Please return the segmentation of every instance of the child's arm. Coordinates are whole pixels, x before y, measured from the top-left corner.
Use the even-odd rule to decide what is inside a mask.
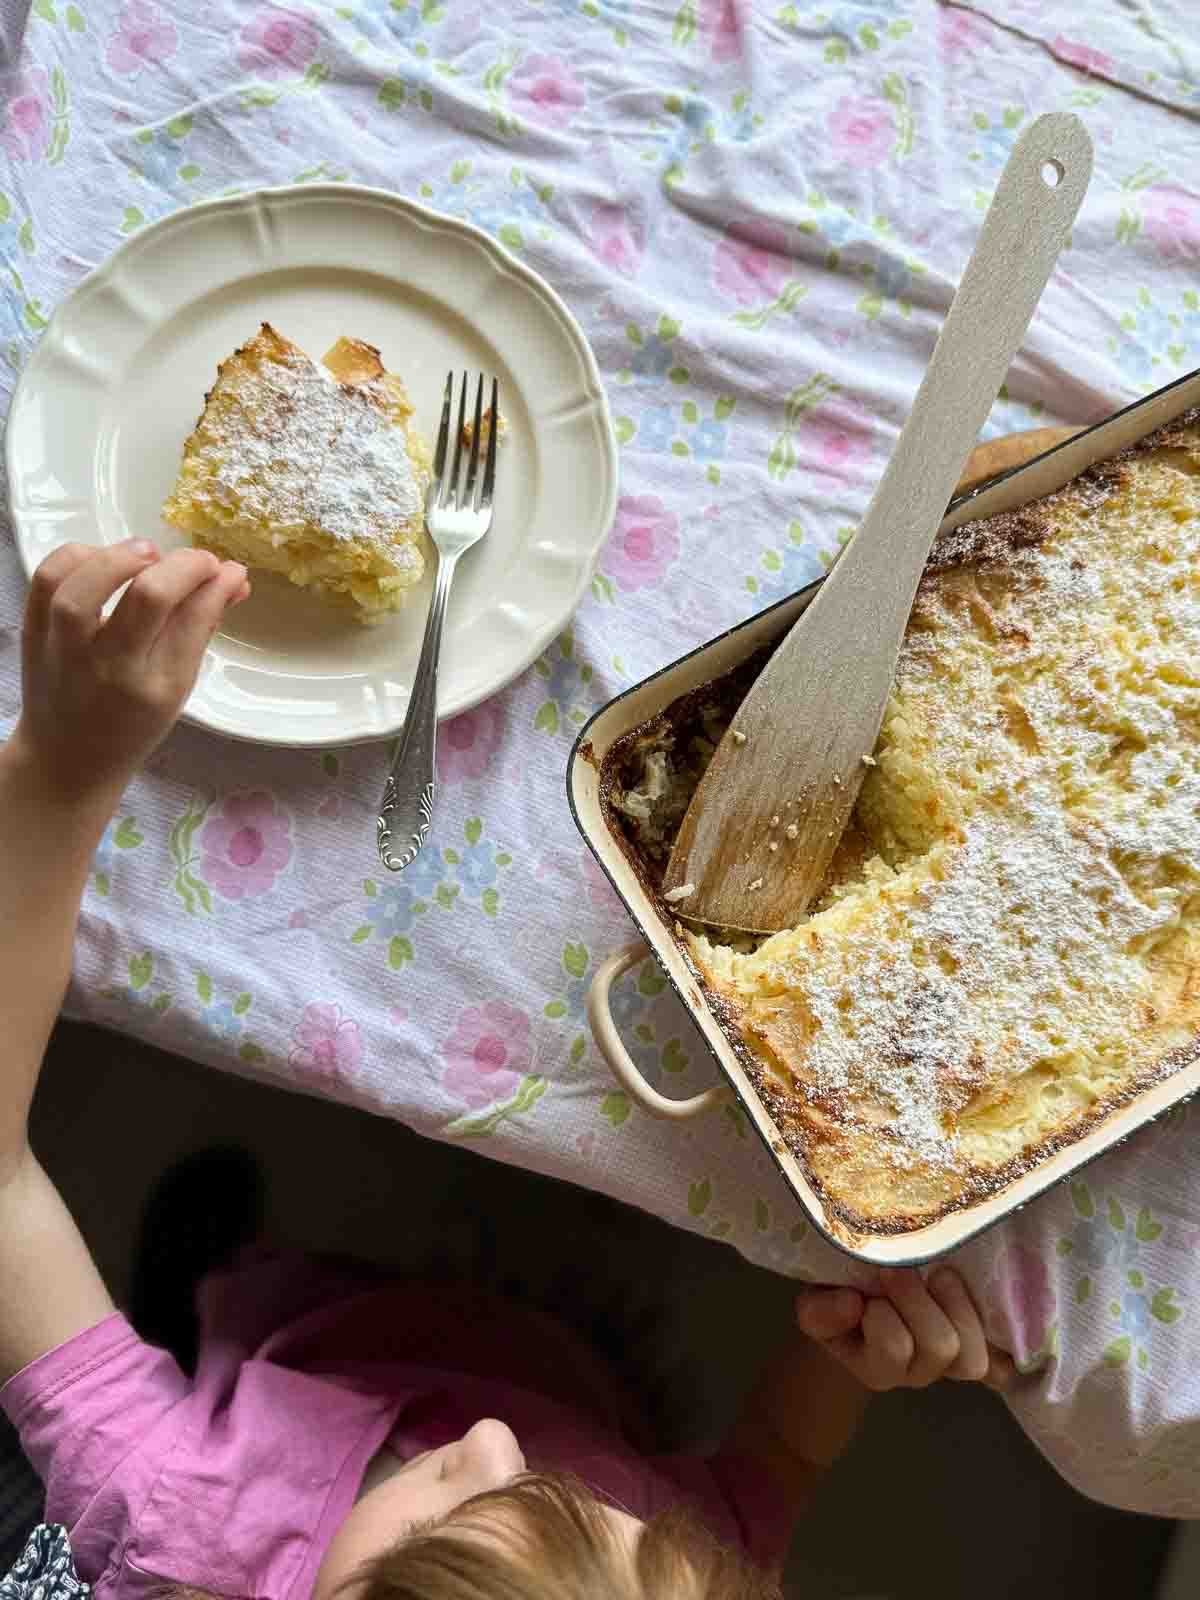
[[[770,1363],[747,1400],[728,1442],[730,1447],[759,1461],[783,1492],[796,1517],[804,1510],[823,1474],[849,1444],[874,1393],[897,1387],[923,1387],[943,1377],[983,1381],[1002,1388],[1013,1371],[1010,1359],[988,1347],[981,1320],[957,1272],[940,1267],[925,1282],[917,1272],[887,1268],[880,1275],[879,1292],[868,1296],[854,1289],[805,1288],[798,1296],[795,1310],[803,1338],[792,1338]]]
[[[199,551],[179,551],[160,560],[153,545],[131,542],[102,550],[76,545],[61,547],[42,564],[32,583],[23,630],[23,702],[17,727],[0,752],[0,1204],[0,1381],[110,1313],[111,1301],[74,1222],[27,1145],[27,1118],[43,1055],[69,977],[76,920],[94,851],[130,777],[171,728],[192,686],[206,645],[225,609],[247,593],[244,568]],[[134,580],[107,621],[100,616],[105,603],[127,581]]]

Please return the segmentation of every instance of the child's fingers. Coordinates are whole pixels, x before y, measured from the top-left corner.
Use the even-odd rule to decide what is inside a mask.
[[[1001,1393],[1007,1392],[1013,1387],[1019,1375],[1015,1362],[1007,1353],[988,1346],[988,1366],[982,1380],[987,1386]]]
[[[856,1290],[848,1288],[804,1287],[797,1293],[795,1304],[795,1313],[800,1330],[812,1339],[822,1342],[857,1329],[861,1321],[865,1304],[863,1296]]]
[[[959,1351],[957,1357],[945,1373],[947,1377],[969,1381],[979,1381],[985,1378],[989,1368],[989,1352],[982,1322],[963,1280],[952,1268],[944,1267],[933,1272],[927,1281],[927,1289],[953,1325],[959,1339]]]
[[[41,562],[32,577],[27,605],[28,625],[42,631],[48,620],[49,603],[63,581],[81,565],[95,554],[95,547],[70,542],[55,549]]]
[[[179,548],[139,574],[131,584],[103,629],[102,646],[108,655],[144,656],[152,650],[159,635],[174,611],[196,590],[215,576],[220,566],[218,558],[205,550]]]
[[[945,1375],[960,1355],[960,1339],[956,1328],[939,1303],[935,1300],[918,1273],[910,1270],[888,1269],[882,1275],[882,1286],[887,1299],[899,1314],[910,1333],[915,1346],[906,1381],[912,1387],[924,1387]]]
[[[45,598],[47,620],[54,634],[72,643],[89,643],[99,628],[102,608],[122,584],[139,576],[157,562],[158,552],[148,541],[134,540],[117,545],[89,550],[85,559],[77,559],[77,547],[69,546],[54,554],[62,560],[38,587]],[[56,573],[61,570],[65,574],[55,583]]]
[[[155,660],[167,671],[190,682],[198,668],[202,654],[225,611],[249,595],[245,566],[229,561],[222,563],[216,575],[192,592],[177,608],[160,634],[154,649]]]

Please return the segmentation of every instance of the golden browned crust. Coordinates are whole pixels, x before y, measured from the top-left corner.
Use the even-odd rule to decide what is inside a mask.
[[[795,1077],[795,1059],[782,1061],[743,995],[706,960],[697,960],[695,943],[658,894],[669,845],[624,809],[626,796],[644,771],[646,750],[668,748],[679,758],[701,729],[709,742],[722,715],[726,723],[762,666],[762,655],[730,679],[702,686],[612,746],[601,768],[601,802],[605,819],[693,971],[710,1008],[787,1146],[797,1158],[831,1214],[850,1232],[882,1234],[904,1233],[992,1195],[1055,1152],[1073,1144],[1153,1083],[1168,1077],[1200,1056],[1200,971],[1191,942],[1166,948],[1152,995],[1139,1001],[1129,1026],[1136,1034],[1172,1041],[1104,1088],[1091,1103],[994,1164],[959,1162],[939,1173],[927,1167],[912,1184],[913,1204],[905,1204],[906,1174],[901,1163],[888,1206],[856,1204],[855,1175],[864,1162],[876,1161],[891,1132],[854,1119],[853,1097],[827,1087],[823,1092]],[[929,623],[938,605],[959,604],[987,608],[986,593],[1049,539],[1064,514],[1088,516],[1115,495],[1130,494],[1135,464],[1153,455],[1168,460],[1175,451],[1189,474],[1200,472],[1200,410],[1194,410],[1085,472],[1056,493],[1018,511],[967,524],[938,540],[914,607],[914,627]],[[963,1107],[989,1088],[986,1064],[974,1056],[962,1061],[951,1089],[954,1103]],[[871,848],[852,826],[840,848],[824,892],[855,874]],[[985,624],[1018,652],[1029,639],[1003,636],[1002,618],[992,614]]]

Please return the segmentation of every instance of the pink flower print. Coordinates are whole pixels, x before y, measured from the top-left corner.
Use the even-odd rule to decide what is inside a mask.
[[[1183,190],[1168,186],[1155,186],[1145,191],[1141,198],[1142,214],[1145,231],[1166,260],[1190,261],[1200,257],[1200,205],[1195,197]]]
[[[49,75],[41,68],[31,67],[22,72],[15,86],[15,92],[9,100],[1,139],[5,150],[13,159],[32,162],[43,159],[49,146],[51,130]]]
[[[1110,75],[1114,72],[1115,64],[1112,58],[1088,46],[1070,41],[1060,34],[1053,40],[1051,48],[1059,58],[1091,74]]]
[[[974,55],[983,45],[988,32],[987,26],[976,17],[966,12],[940,7],[938,11],[938,36],[940,48],[948,63],[955,64]]]
[[[809,466],[844,481],[853,482],[860,480],[873,455],[874,418],[867,409],[848,397],[833,397],[811,414],[802,436]]]
[[[442,1044],[441,1053],[446,1065],[440,1082],[448,1093],[471,1109],[477,1109],[507,1098],[516,1090],[521,1078],[529,1069],[532,1057],[529,1016],[499,1000],[463,1011],[454,1030]]]
[[[287,925],[290,930],[304,930],[310,926],[307,912],[302,909],[298,909],[290,913]]]
[[[781,294],[794,266],[788,250],[786,229],[774,224],[735,224],[727,229],[725,237],[716,245],[713,261],[713,282],[719,293],[743,307],[754,307],[773,301]]]
[[[829,115],[828,123],[835,155],[851,166],[865,168],[877,166],[888,156],[897,137],[892,110],[887,102],[877,97],[853,98],[846,95]]]
[[[159,64],[171,58],[178,49],[178,34],[174,25],[151,0],[129,0],[121,12],[117,30],[110,38],[106,52],[106,60],[113,71],[123,75],[135,75],[145,66]]]
[[[584,87],[561,58],[534,54],[526,57],[508,79],[510,95],[516,107],[531,121],[558,130],[566,129],[576,113],[583,107],[586,97]]]
[[[1026,1245],[1014,1244],[1005,1248],[997,1259],[987,1298],[987,1319],[989,1335],[1001,1348],[1008,1349],[1019,1363],[1027,1362],[1045,1348],[1056,1307],[1055,1293],[1049,1272],[1041,1256]]]
[[[641,219],[635,218],[623,206],[614,204],[598,204],[593,208],[589,243],[597,258],[618,273],[627,278],[635,277],[640,267],[645,241],[645,231]]]
[[[716,63],[723,63],[740,57],[742,53],[741,38],[741,25],[738,11],[737,0],[704,0],[701,21],[702,30],[711,40],[711,59]]]
[[[625,495],[619,501],[613,528],[606,547],[605,568],[622,591],[631,592],[654,585],[676,561],[680,552],[678,520],[656,495]]]
[[[292,1033],[293,1044],[288,1058],[291,1064],[309,1069],[313,1073],[324,1078],[338,1078],[349,1082],[362,1059],[362,1043],[358,1024],[343,1015],[340,1006],[330,1003],[311,1003],[305,1007],[301,1020]]]
[[[291,818],[268,792],[258,791],[227,796],[222,809],[209,815],[200,832],[201,874],[226,899],[234,901],[263,894],[271,889],[279,873],[288,865],[293,853]]]
[[[556,848],[544,855],[534,870],[535,881],[549,885],[551,893],[567,902],[582,894],[590,905],[599,910],[620,911],[620,904],[607,878],[589,850],[584,847],[571,850]]]
[[[504,722],[500,707],[494,699],[443,724],[439,729],[437,745],[437,766],[440,780],[445,783],[479,779],[484,775],[502,745],[504,732]]]
[[[267,4],[260,8],[253,20],[241,29],[237,50],[238,63],[243,72],[267,79],[277,79],[301,73],[312,63],[319,45],[319,32],[313,20],[303,11]]]

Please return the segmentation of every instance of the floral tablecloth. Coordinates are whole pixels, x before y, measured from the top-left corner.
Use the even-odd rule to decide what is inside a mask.
[[[582,1005],[595,963],[630,935],[623,912],[576,836],[563,799],[563,767],[577,725],[612,693],[818,573],[853,527],[895,438],[1010,145],[1039,111],[1076,108],[1096,140],[1097,170],[1078,225],[987,428],[1093,419],[1200,361],[1200,186],[1195,167],[1200,64],[1188,0],[1096,5],[1064,34],[1044,0],[511,0],[358,0],[290,5],[186,0],[2,0],[0,141],[0,385],[6,394],[57,301],[126,236],[188,201],[260,184],[343,179],[392,188],[484,226],[560,288],[592,339],[607,383],[622,449],[622,493],[612,534],[577,620],[513,687],[444,728],[437,838],[400,881],[379,876],[371,843],[384,751],[269,753],[181,729],[128,794],[96,857],[83,915],[70,1011],[229,1069],[351,1102],[499,1158],[611,1192],[787,1274],[842,1281],[855,1268],[810,1233],[740,1116],[723,1110],[683,1129],[650,1122],[614,1088],[588,1039]],[[1139,1508],[1200,1516],[1200,1113],[1184,1109],[961,1253],[995,1335],[1028,1370],[1015,1413],[1062,1470],[1091,1492]],[[714,1069],[650,962],[618,993],[619,1018],[642,1066],[680,1092],[704,1085]],[[9,535],[0,556],[0,717],[15,717],[21,577]]]

